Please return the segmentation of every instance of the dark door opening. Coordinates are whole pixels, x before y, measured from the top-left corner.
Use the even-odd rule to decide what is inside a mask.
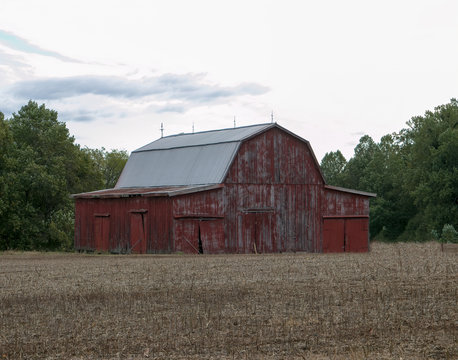
[[[198,252],[199,254],[203,254],[203,247],[201,237],[201,228],[199,224],[198,235]]]
[[[223,219],[207,218],[184,218],[176,221],[175,226],[175,231],[174,235],[175,239],[175,251],[180,251],[185,253],[198,254],[207,254],[222,253],[225,251],[224,234],[224,223]]]

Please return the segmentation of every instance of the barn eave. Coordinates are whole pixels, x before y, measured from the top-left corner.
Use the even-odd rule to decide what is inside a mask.
[[[349,193],[363,196],[370,197],[377,197],[377,194],[373,193],[367,192],[351,189],[340,187],[329,185],[325,185],[324,188],[330,190],[341,192]]]
[[[115,198],[147,197],[171,197],[193,193],[218,189],[223,188],[224,184],[204,184],[200,185],[195,185],[191,186],[187,185],[183,186],[167,187],[140,187],[107,189],[71,195],[72,198],[77,199]]]

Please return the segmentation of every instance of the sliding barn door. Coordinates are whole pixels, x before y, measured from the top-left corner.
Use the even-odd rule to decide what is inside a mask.
[[[368,218],[329,218],[323,220],[323,252],[327,253],[330,252],[368,252],[368,241],[369,237],[368,226]]]
[[[130,252],[135,253],[146,253],[147,248],[146,239],[146,213],[142,213],[132,212],[130,215]]]

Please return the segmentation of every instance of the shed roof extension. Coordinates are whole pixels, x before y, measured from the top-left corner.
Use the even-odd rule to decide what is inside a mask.
[[[368,192],[351,189],[340,187],[329,185],[324,185],[325,189],[341,192],[344,192],[359,195],[369,197],[377,197],[377,194]]]
[[[278,125],[273,123],[195,133],[174,135],[161,138],[132,152],[115,188],[170,186],[214,184],[222,183],[227,172],[236,154],[241,142]]]
[[[99,198],[118,198],[141,197],[170,197],[204,191],[214,190],[222,188],[225,185],[219,184],[213,184],[211,185],[185,186],[150,187],[122,188],[106,189],[71,195],[72,198],[94,199]]]

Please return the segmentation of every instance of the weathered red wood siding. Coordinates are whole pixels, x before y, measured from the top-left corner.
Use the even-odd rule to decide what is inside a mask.
[[[241,143],[240,147],[229,169],[222,188],[172,196],[115,198],[76,199],[75,238],[75,248],[82,250],[101,250],[119,252],[131,250],[140,252],[159,253],[163,252],[208,253],[236,253],[302,251],[316,252],[327,251],[367,251],[369,196],[326,188],[318,166],[308,143],[281,129],[274,127]],[[326,241],[323,246],[323,235]]]
[[[121,198],[107,199],[103,198],[89,199],[76,199],[75,212],[75,249],[80,250],[96,250],[116,252],[124,252],[129,251],[154,253],[169,252],[173,251],[171,237],[172,230],[171,207],[171,200],[166,197],[132,197],[130,198]],[[108,246],[97,246],[96,241],[96,217],[103,217],[109,220],[109,237]],[[132,243],[132,232],[137,232],[136,239],[142,230],[146,244],[138,244]],[[140,226],[145,225],[140,229],[131,229],[131,226]],[[140,216],[140,220],[131,218]]]
[[[369,197],[361,195],[328,189],[323,188],[321,196],[322,196],[323,200],[321,209],[323,216],[347,216],[360,215],[369,216]]]
[[[188,194],[172,197],[173,205],[173,214],[174,218],[187,217],[220,217],[224,215],[223,194],[222,189],[217,189],[215,190],[205,191]]]
[[[357,194],[323,188],[322,193],[323,200],[321,209],[322,213],[323,238],[322,252],[364,252],[368,251],[369,245],[369,233],[368,229],[369,221],[369,197]]]
[[[223,198],[224,194],[222,189],[218,189],[173,197],[173,247],[174,251],[189,253],[199,253],[199,238],[201,242],[200,246],[203,253],[226,253],[228,248],[225,234],[224,217],[225,211]]]
[[[242,143],[226,178],[224,191],[226,236],[228,252],[248,253],[256,251],[267,252],[296,251],[316,251],[320,248],[321,226],[321,191],[323,180],[307,144],[293,136],[276,128],[274,128]]]

